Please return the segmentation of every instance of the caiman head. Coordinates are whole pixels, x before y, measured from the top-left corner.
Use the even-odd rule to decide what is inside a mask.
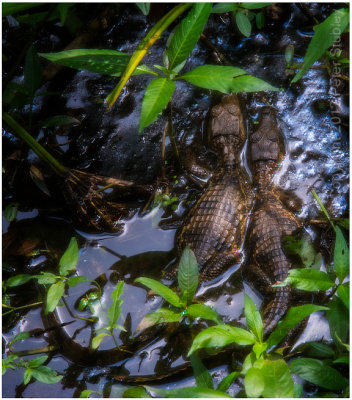
[[[225,164],[233,164],[238,162],[239,153],[244,144],[246,137],[243,118],[238,101],[237,95],[233,94],[223,97],[222,102],[211,109],[211,116],[209,134],[209,141],[214,149]]]
[[[260,111],[258,128],[249,136],[248,155],[248,159],[250,168],[253,175],[254,184],[264,187],[267,187],[273,175],[278,168],[284,155],[284,146],[283,137],[278,127],[275,110],[274,108],[267,106],[263,106]]]

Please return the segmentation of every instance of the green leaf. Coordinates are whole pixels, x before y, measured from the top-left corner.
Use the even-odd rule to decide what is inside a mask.
[[[285,49],[285,58],[287,65],[290,65],[292,62],[294,54],[294,46],[291,44],[289,44]]]
[[[263,375],[261,370],[256,368],[250,368],[247,373],[244,380],[244,384],[247,397],[252,398],[256,398],[260,397],[264,390],[264,380]]]
[[[162,297],[169,303],[174,306],[178,308],[182,307],[182,304],[180,300],[179,296],[166,286],[153,279],[149,278],[141,277],[135,280],[135,282],[140,283],[147,287],[153,291],[158,295]]]
[[[121,312],[121,305],[123,301],[121,297],[123,293],[124,283],[123,281],[119,281],[115,289],[112,293],[111,295],[112,303],[111,307],[108,308],[107,314],[109,319],[109,324],[111,328],[118,320],[120,316]]]
[[[197,387],[214,389],[213,382],[211,376],[209,372],[202,362],[200,358],[195,354],[192,354],[190,357],[191,364],[193,369],[193,373],[196,381]]]
[[[61,276],[66,276],[70,271],[74,270],[77,264],[79,256],[78,245],[77,241],[75,237],[72,237],[68,246],[68,247],[62,256],[59,262],[59,272]]]
[[[344,355],[340,357],[333,361],[334,364],[338,363],[349,364],[349,357],[350,359],[349,355]]]
[[[349,218],[341,218],[336,220],[337,224],[347,230],[349,230],[350,221]]]
[[[211,12],[212,13],[224,13],[236,11],[238,7],[238,4],[234,3],[217,3],[213,8]]]
[[[36,368],[43,364],[48,358],[48,356],[39,356],[41,357],[37,357],[29,361],[28,366],[31,368]]]
[[[328,310],[328,308],[311,304],[307,304],[301,306],[291,307],[283,320],[279,322],[277,326],[267,339],[268,349],[275,345],[279,344],[283,338],[287,335],[289,331],[297,325],[304,319],[312,313],[318,311],[324,310]]]
[[[59,277],[49,272],[44,272],[46,273],[42,273],[42,275],[37,275],[33,277],[36,278],[39,284],[45,285],[46,284],[52,284],[56,282],[59,278]]]
[[[72,7],[73,4],[67,3],[62,3],[57,5],[60,17],[60,21],[63,26],[66,20],[67,14],[70,7]]]
[[[319,358],[332,358],[336,355],[335,354],[334,350],[329,346],[323,343],[315,342],[308,342],[303,345],[304,351],[303,349],[304,354],[310,357]]]
[[[284,286],[290,284],[297,289],[307,291],[324,291],[334,286],[334,283],[325,272],[311,269],[301,268],[303,269],[293,269],[289,270],[289,275],[282,283],[274,286]]]
[[[80,283],[89,282],[89,279],[85,276],[75,276],[70,278],[65,282],[69,285],[67,286],[73,287],[79,284]]]
[[[186,304],[187,306],[191,304],[194,295],[198,285],[198,264],[195,256],[193,252],[188,245],[186,246],[183,252],[179,263],[178,270],[178,276],[177,274],[179,289],[180,287],[182,295],[182,299]]]
[[[196,68],[177,78],[178,79],[183,79],[195,85],[206,89],[210,89],[217,90],[223,93],[231,93],[231,85],[233,82],[233,78],[242,75],[246,74],[246,72],[240,68],[228,66],[204,65]]]
[[[278,91],[279,89],[260,79],[250,75],[239,76],[234,78],[230,86],[230,90],[232,93],[247,92],[257,92],[269,90],[272,91]]]
[[[319,261],[321,261],[321,253],[317,254],[315,250],[311,240],[309,236],[304,235],[303,237],[292,236],[288,236],[284,238],[284,245],[285,249],[288,254],[297,255],[300,257],[303,263],[307,268],[312,266],[313,264],[317,264],[319,271],[320,267]]]
[[[99,395],[100,398],[100,394],[97,391],[93,390],[83,390],[80,394],[79,398],[89,398],[89,396],[93,393],[95,393]]]
[[[124,53],[118,51],[105,49],[74,49],[53,53],[39,53],[40,56],[58,64],[79,70],[84,70],[96,73],[114,76],[120,76],[126,67],[131,57],[130,54]],[[135,75],[146,73],[150,73],[150,70],[144,66],[140,66],[136,68]]]
[[[211,11],[212,6],[211,3],[195,3],[187,16],[183,19],[173,35],[169,48],[167,50],[167,55],[169,62],[168,68],[171,70],[187,59],[197,42],[203,30]]]
[[[241,3],[240,6],[247,9],[256,9],[265,7],[273,3],[269,2],[256,2],[258,3],[252,2],[254,3]]]
[[[223,392],[227,391],[233,382],[240,374],[240,372],[236,371],[234,371],[225,377],[219,384],[217,388],[217,390],[223,391]]]
[[[267,347],[267,343],[263,342],[265,343],[255,343],[252,350],[255,354],[257,359],[259,359],[261,356],[266,350],[268,346]]]
[[[295,374],[299,376],[307,381],[326,389],[335,390],[339,390],[344,389],[347,385],[347,381],[338,371],[319,360],[308,358],[300,358],[292,361],[290,365],[291,371]]]
[[[350,306],[349,287],[349,282],[346,283],[342,285],[339,285],[338,290],[337,288],[337,293],[340,298],[343,302],[344,304],[347,308],[349,311]]]
[[[320,24],[315,26],[314,29],[315,33],[309,44],[306,54],[305,53],[303,68],[298,71],[292,81],[292,83],[297,82],[305,73],[324,53],[339,37],[348,25],[349,21],[349,8],[343,8],[335,11]]]
[[[300,384],[295,384],[294,387],[294,393],[293,397],[295,398],[299,398],[303,397],[303,386]]]
[[[258,342],[262,342],[263,338],[263,324],[261,316],[256,306],[250,297],[246,294],[244,294],[244,310],[247,323],[248,326],[250,330],[254,335],[256,338]]]
[[[208,328],[202,331],[197,335],[193,341],[191,348],[188,355],[201,348],[223,347],[233,343],[240,345],[249,345],[255,343],[255,338],[253,334],[241,328],[234,327],[227,325],[223,324]]]
[[[34,276],[29,274],[20,274],[10,278],[6,281],[6,287],[15,287],[26,283],[33,278],[34,278]]]
[[[213,309],[209,306],[202,304],[191,304],[186,310],[186,314],[191,317],[194,318],[200,318],[209,320],[213,321],[218,324],[222,324],[222,320],[219,314]]]
[[[251,33],[251,24],[248,18],[243,12],[239,11],[238,10],[235,17],[237,26],[239,30],[244,36],[249,37]]]
[[[63,377],[62,375],[58,375],[57,372],[46,366],[42,365],[32,370],[32,376],[39,381],[43,383],[50,384],[59,382]]]
[[[230,398],[232,397],[228,395],[216,390],[207,388],[191,387],[187,387],[176,389],[172,389],[166,390],[164,389],[154,388],[146,386],[147,389],[157,394],[166,398],[217,398],[221,397]]]
[[[253,367],[254,364],[256,360],[256,356],[254,352],[252,351],[246,356],[242,366],[242,369],[241,374],[245,375],[251,367]]]
[[[41,70],[38,55],[36,51],[34,50],[33,46],[30,46],[26,54],[24,69],[24,85],[27,89],[31,97],[34,97],[36,90],[40,87],[41,83]]]
[[[32,369],[28,368],[24,371],[24,377],[23,381],[24,385],[27,385],[30,381],[32,377]]]
[[[4,211],[4,215],[7,221],[10,222],[11,222],[16,219],[18,210],[19,203],[9,203],[5,209]]]
[[[142,132],[145,127],[146,127],[156,120],[158,116],[161,112],[167,105],[170,99],[175,88],[175,83],[167,78],[156,78],[150,82],[146,89],[143,100],[140,118],[139,128],[139,132]]]
[[[264,389],[262,393],[263,397],[268,398],[292,398],[294,394],[294,382],[291,376],[290,371],[288,366],[283,359],[279,359],[273,361],[265,360],[261,369],[262,374],[264,379]]]
[[[178,322],[182,319],[181,313],[173,311],[169,309],[163,308],[161,308],[152,313],[147,313],[140,323],[136,329],[136,333],[142,330],[150,327],[157,324]]]
[[[347,309],[341,299],[335,296],[328,304],[329,310],[325,313],[329,323],[331,335],[337,345],[339,342],[338,338],[340,338],[344,344],[348,338],[349,326],[349,314]]]
[[[60,281],[56,283],[51,285],[47,293],[46,302],[45,314],[46,314],[53,311],[59,302],[63,294],[64,294],[65,286],[64,282]]]
[[[7,3],[2,3],[2,16],[3,18],[9,15],[12,15],[19,12],[24,11],[28,9],[40,6],[46,3],[24,3],[11,2]]]
[[[144,3],[136,2],[135,4],[145,16],[149,14],[150,8],[150,3]]]
[[[327,211],[319,197],[315,191],[316,190],[313,190],[311,191],[313,195],[318,203],[321,209],[329,222],[335,233],[336,233],[336,228],[329,215]]]
[[[80,121],[77,119],[68,115],[58,115],[51,117],[41,122],[41,126],[44,127],[52,127],[69,125],[76,124],[80,124]]]
[[[20,332],[9,342],[8,347],[10,347],[16,342],[21,340],[21,341],[26,339],[30,337],[30,333],[28,332]]]
[[[264,27],[265,21],[265,17],[263,12],[261,11],[257,13],[256,18],[256,25],[258,29],[262,29]]]
[[[151,397],[146,391],[143,387],[137,386],[139,387],[133,387],[126,390],[124,392],[122,396],[124,398],[149,398]]]
[[[340,228],[336,225],[336,239],[334,253],[334,267],[335,271],[340,283],[342,283],[344,279],[349,273],[349,249],[343,234]]]
[[[111,336],[110,334],[106,332],[102,332],[95,336],[92,340],[91,346],[93,350],[97,349],[99,346],[104,337]]]

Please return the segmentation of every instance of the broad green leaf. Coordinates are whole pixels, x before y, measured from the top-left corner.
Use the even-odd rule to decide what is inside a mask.
[[[258,29],[262,29],[264,27],[265,21],[265,17],[263,11],[261,11],[257,13],[256,18],[256,24]]]
[[[59,272],[61,276],[66,276],[70,271],[74,270],[77,264],[79,256],[78,245],[77,241],[75,237],[72,237],[67,248],[61,258],[59,262]]]
[[[109,320],[109,325],[112,327],[118,320],[120,316],[121,312],[121,305],[123,301],[121,297],[123,293],[124,283],[123,281],[119,281],[115,289],[112,293],[111,295],[112,303],[111,307],[109,307],[107,313]]]
[[[70,278],[69,278],[66,283],[69,285],[67,286],[73,287],[79,284],[80,283],[89,282],[89,279],[85,276],[74,276]]]
[[[232,93],[247,92],[257,92],[269,90],[272,91],[278,91],[279,89],[260,79],[250,75],[243,75],[234,78],[230,85],[230,90]]]
[[[243,2],[245,3],[241,3],[240,6],[247,9],[256,9],[265,7],[273,3],[269,2],[260,2],[254,3],[256,2],[250,3],[249,3]]]
[[[250,330],[254,335],[256,338],[258,342],[262,342],[263,338],[263,324],[261,316],[256,306],[250,297],[246,294],[244,294],[244,310],[247,323],[248,326]]]
[[[43,364],[48,358],[48,356],[39,356],[41,357],[37,357],[29,361],[28,366],[31,368],[36,368]]]
[[[11,222],[16,219],[18,210],[19,203],[11,203],[7,205],[4,211],[4,215],[7,221],[10,222]]]
[[[140,117],[139,132],[142,132],[145,127],[146,127],[156,120],[158,116],[167,105],[175,89],[175,83],[167,78],[156,78],[151,81],[147,87],[144,95]]]
[[[336,225],[336,239],[334,253],[334,267],[335,271],[340,283],[342,283],[344,279],[349,273],[349,249],[343,234],[340,228]]]
[[[36,90],[40,87],[41,83],[41,70],[38,55],[34,49],[31,45],[26,54],[24,69],[24,85],[27,89],[31,97],[34,97]]]
[[[268,346],[266,342],[262,343],[255,343],[252,349],[252,350],[255,354],[257,359],[259,359],[261,356],[266,350]]]
[[[149,14],[150,8],[150,3],[144,3],[136,2],[135,4],[145,16]]]
[[[64,282],[60,281],[58,283],[52,284],[48,290],[46,299],[46,303],[45,314],[46,314],[53,311],[59,302],[63,294],[64,294],[65,286]]]
[[[182,319],[181,313],[176,312],[169,309],[163,308],[161,308],[152,313],[147,313],[140,323],[136,329],[136,333],[142,330],[150,327],[157,324],[178,322]]]
[[[223,324],[208,328],[202,331],[197,335],[193,341],[191,348],[188,355],[201,348],[223,347],[233,343],[240,345],[249,345],[255,343],[255,338],[253,334],[241,328],[234,327],[227,325]]]
[[[44,127],[52,127],[68,125],[76,124],[80,124],[80,121],[77,119],[68,115],[58,115],[51,117],[41,122],[41,126]]]
[[[291,307],[283,320],[279,322],[277,326],[267,339],[268,349],[275,345],[279,344],[283,338],[287,335],[289,331],[297,325],[313,312],[324,310],[328,310],[328,308],[311,304],[307,304],[301,306]]]
[[[32,377],[32,370],[31,368],[27,368],[24,372],[24,377],[23,381],[24,385],[27,385]]]
[[[92,340],[91,346],[93,350],[97,349],[99,346],[101,342],[104,338],[104,337],[111,336],[110,334],[106,332],[102,332],[95,336]]]
[[[13,2],[9,2],[7,3],[2,3],[2,16],[3,18],[9,15],[12,15],[19,12],[24,11],[28,9],[40,6],[46,3],[23,3]]]
[[[259,398],[263,392],[264,390],[264,380],[263,375],[260,369],[255,368],[251,367],[253,368],[250,368],[245,376],[244,383],[246,393],[247,397],[252,398]]]
[[[153,279],[149,278],[141,277],[135,280],[135,282],[140,283],[147,287],[153,291],[158,295],[162,297],[168,302],[172,305],[176,307],[182,307],[182,304],[180,300],[179,296],[166,286]]]
[[[344,344],[348,338],[349,326],[349,314],[347,309],[343,302],[338,297],[334,296],[333,300],[328,303],[329,310],[325,313],[329,323],[330,331],[331,335],[337,345],[339,342],[338,337]]]
[[[151,397],[146,391],[143,387],[137,386],[138,387],[133,387],[126,390],[124,392],[122,396],[124,398],[149,398]]]
[[[105,101],[111,107],[115,102],[129,78],[135,70],[138,65],[149,49],[175,19],[179,16],[185,11],[192,6],[192,3],[184,3],[176,6],[165,15],[164,17],[159,20],[140,43],[136,50],[133,54],[121,77],[119,82],[113,90],[108,96]]]
[[[214,389],[213,382],[211,376],[209,372],[202,362],[200,358],[195,354],[192,354],[190,357],[191,364],[193,369],[193,373],[196,381],[197,387]]]
[[[339,297],[343,302],[344,304],[348,309],[349,311],[350,306],[349,287],[349,282],[346,283],[342,285],[339,285],[338,290],[337,288],[337,293]]]
[[[99,395],[99,393],[97,391],[93,390],[83,390],[80,394],[80,396],[78,397],[83,398],[89,398],[89,396],[93,393],[95,393]]]
[[[26,283],[33,278],[34,278],[34,276],[29,274],[20,274],[10,278],[6,281],[6,287],[15,287]]]
[[[39,284],[45,285],[46,284],[52,284],[56,282],[57,282],[58,278],[59,277],[49,272],[45,272],[40,275],[37,275],[33,278],[36,278]]]
[[[182,299],[186,304],[187,306],[191,304],[194,295],[198,285],[198,264],[195,255],[188,245],[184,250],[181,257],[178,268],[178,272],[177,276],[178,280],[178,284],[182,294]]]
[[[211,3],[195,3],[186,17],[181,21],[172,38],[168,49],[167,50],[167,55],[169,62],[168,68],[171,70],[187,59],[197,42],[203,30],[211,11],[212,6]]]
[[[339,390],[343,389],[348,385],[347,381],[338,371],[319,360],[310,358],[300,358],[292,361],[290,365],[291,371],[295,374],[299,376],[307,381],[326,389],[335,390]]]
[[[58,375],[57,372],[46,366],[41,365],[38,368],[32,369],[32,376],[39,381],[47,384],[56,383],[60,381],[63,377],[62,375]]]
[[[231,396],[217,390],[207,388],[191,387],[187,387],[176,389],[172,389],[166,390],[164,389],[154,388],[146,386],[147,389],[157,394],[166,398],[231,398]]]
[[[244,36],[249,37],[251,33],[251,24],[247,16],[243,12],[239,11],[238,10],[235,17],[237,26],[239,30]]]
[[[236,371],[234,371],[225,377],[219,384],[217,388],[217,390],[219,390],[225,392],[228,390],[231,385],[236,379],[240,374],[240,372]]]
[[[297,289],[307,291],[324,291],[334,286],[334,283],[325,272],[306,268],[300,269],[293,269],[289,270],[289,275],[282,283],[274,286],[284,286],[290,284]]]
[[[206,89],[210,89],[217,90],[223,93],[231,93],[231,86],[233,82],[233,78],[247,73],[244,70],[236,67],[228,66],[206,65],[196,67],[196,68],[177,78],[178,79],[183,79],[195,85]]]
[[[288,236],[284,238],[284,247],[287,254],[298,255],[301,259],[303,263],[306,267],[310,267],[317,262],[317,254],[314,248],[311,240],[309,236],[305,235],[303,237],[299,237],[295,236]]]
[[[305,73],[324,53],[339,37],[349,24],[349,8],[343,8],[335,11],[320,24],[314,27],[314,35],[309,44],[306,54],[305,53],[303,68],[298,71],[292,81],[292,83],[297,82]]]
[[[294,394],[294,383],[288,366],[283,359],[279,359],[273,361],[265,360],[261,369],[262,374],[264,379],[264,389],[262,393],[264,398],[292,398]]]
[[[321,358],[333,358],[335,355],[335,351],[329,346],[323,343],[315,342],[308,342],[304,344],[303,349],[304,354],[308,356],[308,357]]]
[[[237,4],[239,3],[216,3],[212,9],[211,13],[224,13],[236,11],[239,5]]]
[[[52,53],[39,53],[40,56],[58,64],[79,70],[84,70],[96,73],[114,76],[120,76],[126,67],[131,57],[130,54],[125,53],[113,50],[103,49],[74,49],[72,50],[68,50]],[[136,68],[135,75],[153,72],[148,68],[144,68],[147,66],[140,66]],[[157,75],[154,72],[153,75]]]
[[[191,304],[186,310],[187,315],[192,317],[193,318],[200,318],[209,320],[213,321],[218,324],[222,324],[222,320],[220,316],[215,310],[208,306],[203,304]]]

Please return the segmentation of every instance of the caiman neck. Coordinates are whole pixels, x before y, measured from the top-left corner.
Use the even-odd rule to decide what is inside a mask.
[[[273,189],[272,179],[279,166],[277,162],[273,160],[267,160],[265,161],[259,161],[255,162],[254,167],[253,181],[254,185],[258,188],[258,191],[264,194],[269,192]]]
[[[240,163],[239,154],[238,156],[240,149],[238,148],[233,148],[230,152],[227,147],[223,148],[219,155],[220,163],[220,167],[225,170],[230,171],[236,169],[237,169]]]

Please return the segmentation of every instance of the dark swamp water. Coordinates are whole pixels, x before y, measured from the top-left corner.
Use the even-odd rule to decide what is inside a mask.
[[[336,92],[333,81],[318,62],[298,83],[290,86],[284,53],[289,44],[295,45],[295,62],[301,62],[313,33],[309,14],[299,5],[284,3],[268,9],[264,29],[254,29],[250,37],[244,39],[227,14],[212,14],[204,31],[208,40],[224,54],[230,63],[284,90],[279,92],[247,93],[238,95],[249,131],[253,129],[261,106],[268,104],[277,109],[281,129],[285,137],[286,156],[275,179],[276,185],[300,199],[301,205],[297,214],[318,249],[328,263],[333,237],[323,229],[309,224],[309,220],[321,217],[318,206],[310,191],[315,189],[332,217],[348,217],[349,174],[348,129],[349,118],[348,85],[344,80]],[[18,215],[10,224],[3,216],[3,280],[20,273],[38,273],[45,270],[56,271],[58,260],[73,235],[77,238],[80,248],[77,272],[101,283],[103,293],[100,304],[96,303],[94,314],[99,315],[110,306],[110,294],[119,280],[125,280],[121,322],[132,334],[145,314],[155,310],[163,304],[159,296],[148,296],[146,289],[132,283],[139,275],[160,279],[163,270],[174,258],[174,240],[176,229],[161,229],[159,224],[169,220],[175,213],[181,216],[194,202],[200,193],[183,172],[177,173],[172,167],[173,161],[171,143],[166,142],[167,175],[171,193],[179,198],[177,209],[156,207],[140,212],[146,205],[145,199],[134,198],[131,203],[131,217],[125,221],[124,234],[98,233],[87,232],[73,223],[68,209],[62,207],[63,199],[57,181],[48,168],[9,131],[3,131],[3,210],[10,203],[18,203]],[[41,142],[67,166],[98,174],[152,184],[161,176],[161,137],[168,118],[165,113],[139,135],[138,124],[144,90],[150,78],[144,75],[130,79],[112,110],[108,111],[102,102],[118,80],[83,71],[79,72],[66,68],[42,85],[41,92],[60,92],[52,96],[37,97],[33,109],[33,126],[52,115],[65,114],[75,117],[80,123],[66,129],[42,128],[36,130]],[[3,377],[3,397],[76,397],[85,389],[95,390],[106,397],[120,397],[128,384],[116,383],[112,375],[159,375],[185,363],[189,340],[183,326],[176,332],[156,331],[153,340],[122,360],[113,359],[94,365],[76,361],[74,351],[54,352],[49,358],[48,366],[65,376],[60,383],[48,385],[35,381],[23,386],[23,372],[9,370]],[[91,15],[105,15],[108,8],[107,26],[100,27],[99,34],[90,35],[83,47],[112,49],[132,53],[151,26],[170,9],[169,5],[153,4],[149,17],[143,16],[133,4],[110,5],[78,4],[75,10],[88,25]],[[202,164],[212,169],[216,167],[216,157],[206,144],[208,112],[221,98],[220,94],[194,87],[178,80],[173,98],[173,121],[176,140],[193,149]],[[243,292],[249,294],[259,306],[263,298],[242,280],[240,265],[235,265],[215,281],[201,286],[198,297],[216,309],[225,322],[243,321]],[[3,316],[3,351],[17,333],[45,328],[48,324],[39,306]],[[47,24],[34,43],[38,52],[61,51],[74,37],[59,24]],[[7,19],[3,21],[3,45],[13,55],[25,45],[24,28]],[[309,340],[331,340],[327,321],[317,312],[312,317],[297,343]],[[9,290],[11,305],[16,307],[42,300],[42,292],[31,282]],[[184,72],[202,64],[213,64],[217,62],[212,50],[204,40],[200,40],[186,64]],[[65,327],[67,334],[83,347],[88,346],[93,327],[75,318],[73,323]],[[45,333],[15,344],[14,351],[36,349],[53,344],[51,333]],[[68,290],[67,302],[80,316],[90,317],[90,311],[77,311],[78,300],[93,287],[88,284],[82,284]],[[155,382],[150,385],[165,388],[195,385],[189,370],[168,380]],[[230,370],[230,364],[240,362],[226,354],[217,364],[208,364],[215,381],[219,382]],[[51,197],[41,192],[29,177],[29,167],[33,163],[44,173]],[[143,61],[147,65],[160,64],[167,34],[153,46]],[[307,6],[319,22],[341,5],[312,3]],[[58,307],[58,316],[63,323],[73,320],[64,307]],[[114,349],[114,342],[108,338],[101,343],[100,350]],[[242,388],[233,383],[229,391],[230,396],[241,393]],[[12,67],[6,61],[3,66],[4,79]],[[23,71],[19,68],[14,72],[20,83]],[[118,339],[119,346],[128,341],[122,333]],[[28,113],[28,107],[19,110],[25,120]],[[306,388],[306,394],[313,394],[315,388]],[[95,326],[96,330],[107,321],[101,320]]]

